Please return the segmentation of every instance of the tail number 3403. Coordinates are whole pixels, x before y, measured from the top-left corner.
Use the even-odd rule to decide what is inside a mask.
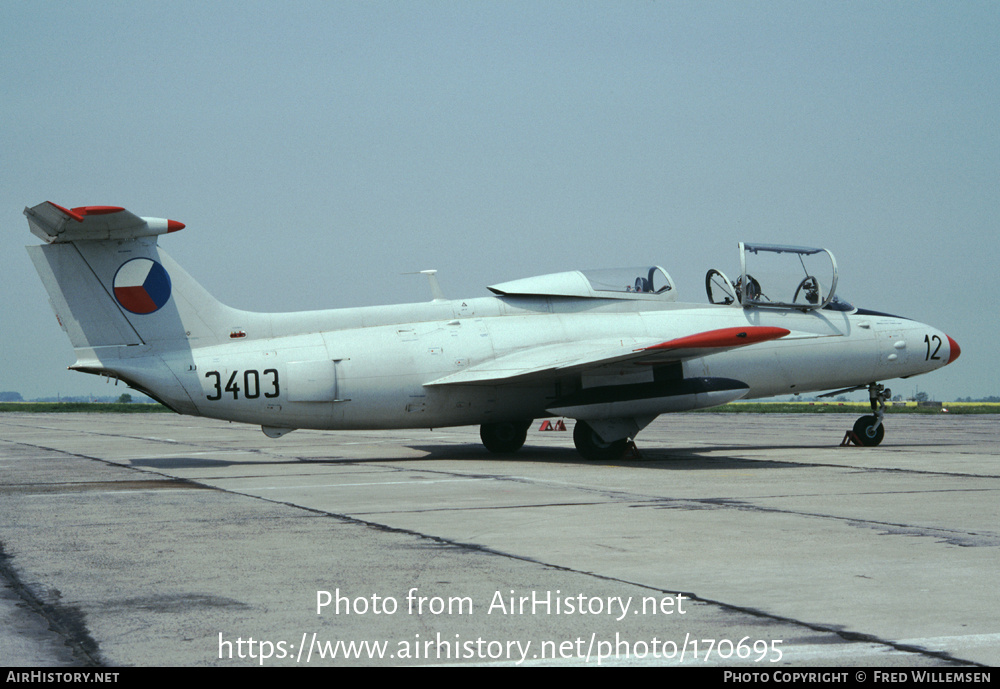
[[[277,398],[280,393],[278,373],[276,369],[271,368],[261,372],[249,369],[242,372],[242,381],[238,371],[233,371],[223,388],[222,381],[222,374],[216,370],[205,373],[205,377],[214,380],[212,387],[214,392],[206,396],[207,400],[214,401],[222,399],[224,393],[231,393],[233,399],[238,399],[241,393],[245,399],[258,399],[262,393],[265,398]]]

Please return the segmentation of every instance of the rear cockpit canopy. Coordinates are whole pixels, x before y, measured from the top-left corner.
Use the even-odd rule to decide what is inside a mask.
[[[675,287],[668,273],[659,266],[561,272],[516,280],[489,286],[490,290],[496,294],[508,296],[552,296],[603,299],[623,299],[676,301]]]

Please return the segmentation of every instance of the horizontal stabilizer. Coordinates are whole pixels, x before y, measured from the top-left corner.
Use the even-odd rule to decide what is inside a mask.
[[[68,209],[50,202],[46,202],[30,208],[25,208],[24,213],[28,220],[32,233],[49,244],[79,241],[110,240],[119,240],[163,234],[183,229],[185,224],[172,220],[157,218],[142,218],[120,207],[108,206],[91,206]]]

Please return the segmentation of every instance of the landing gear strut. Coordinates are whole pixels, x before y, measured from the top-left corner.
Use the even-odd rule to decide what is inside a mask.
[[[887,400],[891,397],[891,391],[881,384],[871,383],[868,388],[869,389],[870,403],[873,414],[861,417],[854,423],[853,433],[858,442],[865,446],[877,446],[882,442],[885,432],[883,422]]]

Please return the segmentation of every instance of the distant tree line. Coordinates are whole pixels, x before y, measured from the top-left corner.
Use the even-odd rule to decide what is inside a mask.
[[[132,395],[128,393],[124,393],[118,396],[102,396],[98,397],[90,396],[64,396],[40,398],[30,401],[39,402],[91,403],[122,403],[126,404],[135,401]],[[22,395],[15,391],[0,391],[0,402],[24,402]],[[146,399],[145,396],[140,395],[140,401],[152,401]]]

